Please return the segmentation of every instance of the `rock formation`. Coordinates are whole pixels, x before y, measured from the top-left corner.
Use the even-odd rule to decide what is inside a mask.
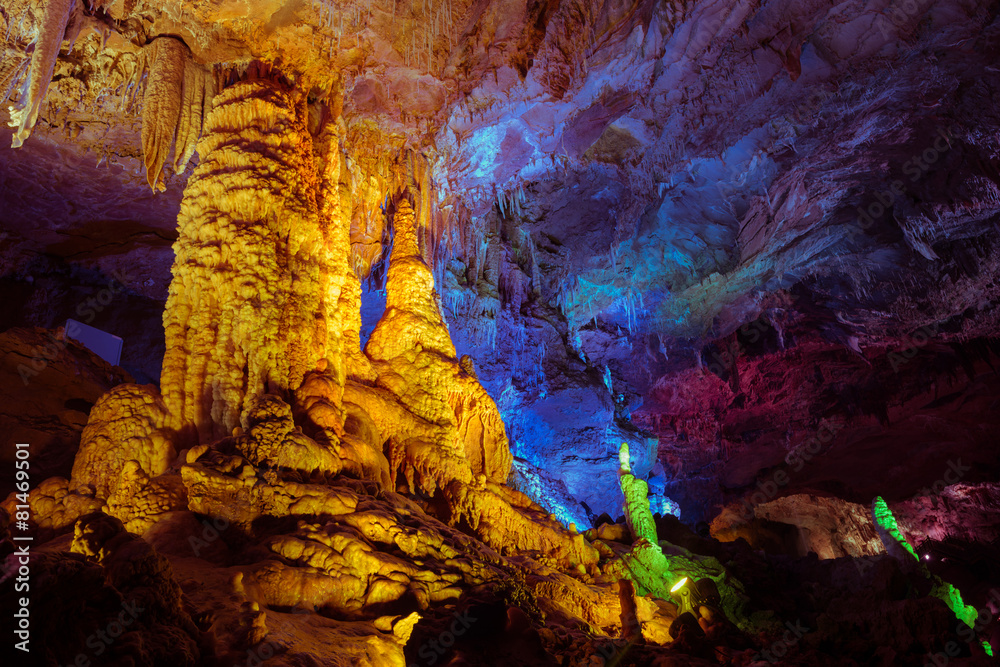
[[[0,605],[9,624],[31,611],[30,660],[39,664],[226,665],[518,665],[985,664],[1000,641],[997,461],[1000,270],[996,7],[985,0],[934,3],[736,2],[298,1],[5,0],[1,8],[0,96],[10,111],[10,148],[0,151],[0,403]],[[69,318],[93,326],[79,340],[125,342],[118,369],[66,337]]]
[[[327,312],[336,306],[329,301],[323,237],[316,201],[316,174],[302,95],[262,76],[253,76],[220,92],[208,117],[200,151],[203,156],[187,187],[180,216],[174,275],[164,321],[167,343],[162,376],[163,397],[178,427],[193,423],[203,439],[231,434],[255,399],[267,392],[294,392],[325,355]]]

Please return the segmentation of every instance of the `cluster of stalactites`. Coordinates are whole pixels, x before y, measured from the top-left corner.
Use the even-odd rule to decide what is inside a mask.
[[[20,91],[17,104],[10,108],[11,116],[9,126],[15,128],[12,140],[12,148],[19,148],[30,134],[36,122],[49,85],[52,79],[60,48],[64,40],[69,40],[72,44],[80,31],[81,23],[80,3],[76,0],[49,0],[43,4],[42,14],[38,22],[38,34],[28,70]]]
[[[352,243],[350,260],[353,270],[362,280],[373,277],[378,282],[383,275],[375,268],[383,266],[387,258],[387,250],[395,245],[388,225],[391,217],[385,216],[385,211],[400,192],[408,191],[421,255],[440,277],[445,263],[457,247],[464,247],[466,240],[462,239],[461,214],[455,214],[456,203],[453,197],[445,196],[437,189],[428,157],[419,151],[407,147],[404,140],[380,130],[369,121],[355,121],[347,128],[344,140],[351,158],[353,204],[351,230]]]
[[[210,110],[215,93],[215,78],[209,70],[193,61],[189,48],[181,41],[173,37],[164,36],[156,39],[144,48],[143,57],[149,69],[142,115],[142,142],[147,181],[151,189],[162,191],[166,188],[162,171],[173,147],[174,154],[173,169],[177,174],[182,173],[193,154],[202,131],[204,118]]]
[[[131,84],[138,88],[147,72],[142,119],[142,145],[147,181],[154,191],[165,189],[163,167],[173,151],[173,170],[181,174],[194,153],[197,141],[202,131],[203,119],[210,108],[215,92],[215,79],[211,71],[193,60],[190,50],[181,40],[171,36],[162,36],[152,40],[142,51],[140,65]],[[52,77],[62,43],[68,41],[72,47],[84,23],[82,3],[77,0],[52,0],[42,4],[42,12],[38,22],[38,32],[30,63],[5,68],[3,100],[26,69],[27,73],[19,92],[17,103],[10,108],[11,118],[9,125],[15,128],[11,147],[18,148],[27,139],[36,123]]]

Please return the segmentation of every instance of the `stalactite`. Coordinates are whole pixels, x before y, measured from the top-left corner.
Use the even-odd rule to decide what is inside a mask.
[[[174,275],[164,316],[166,347],[161,380],[164,397],[178,428],[192,422],[204,439],[230,434],[251,401],[264,393],[282,393],[297,390],[307,372],[319,367],[326,355],[327,315],[336,304],[329,302],[323,238],[316,208],[316,174],[301,96],[268,79],[255,78],[232,85],[219,94],[205,124],[205,135],[199,145],[202,157],[187,185],[178,221],[179,237],[175,245]]]
[[[143,104],[142,125],[143,154],[148,184],[154,191],[166,189],[162,171],[173,147],[174,154],[173,171],[181,174],[195,151],[202,130],[205,117],[211,108],[217,85],[215,73],[194,62],[186,45],[173,37],[159,37],[145,48],[134,83],[136,91],[147,66],[149,71]]]
[[[186,65],[188,58],[187,47],[179,40],[169,37],[162,37],[155,40],[148,46],[150,67],[143,107],[142,122],[142,142],[147,181],[151,189],[161,191],[165,190],[162,168],[169,155],[181,115]]]
[[[0,66],[0,105],[4,104],[10,96],[17,84],[28,68],[31,61],[19,53],[11,57],[5,58]]]
[[[36,122],[43,101],[52,78],[59,51],[74,12],[78,11],[76,0],[51,0],[45,3],[39,25],[39,33],[27,75],[18,98],[18,102],[11,110],[10,127],[16,128],[12,140],[12,148],[19,148],[30,134]]]
[[[183,172],[188,162],[194,153],[197,142],[201,134],[204,118],[210,110],[215,93],[214,86],[214,77],[210,76],[209,72],[188,58],[185,63],[181,102],[175,148],[174,171],[179,174]]]

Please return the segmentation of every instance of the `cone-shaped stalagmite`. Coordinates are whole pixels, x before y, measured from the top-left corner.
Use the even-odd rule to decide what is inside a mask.
[[[473,474],[484,475],[492,481],[505,482],[512,460],[503,425],[495,404],[475,378],[463,372],[456,358],[456,352],[439,308],[432,272],[422,258],[416,234],[415,216],[409,200],[404,196],[399,203],[394,217],[395,237],[388,277],[386,311],[370,337],[365,350],[375,366],[379,385],[390,391],[415,415],[436,427],[431,436],[424,434],[407,439],[404,434],[390,458],[391,469],[403,471],[411,488],[415,485],[429,492],[454,480],[468,482]]]
[[[338,304],[329,314],[331,323],[327,346],[330,363],[328,371],[339,387],[343,387],[348,376],[360,374],[368,377],[370,373],[369,365],[361,351],[360,337],[361,321],[361,284],[350,265],[352,201],[350,186],[350,177],[342,147],[345,131],[343,119],[335,115],[337,111],[325,108],[319,109],[322,119],[314,144],[318,176],[318,202],[320,223],[326,242],[326,266],[329,276],[328,299],[331,304]]]

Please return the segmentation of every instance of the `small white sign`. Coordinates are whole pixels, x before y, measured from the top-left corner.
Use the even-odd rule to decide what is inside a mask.
[[[119,364],[124,339],[72,319],[68,319],[65,328],[65,335],[83,345],[109,363],[116,366]]]

